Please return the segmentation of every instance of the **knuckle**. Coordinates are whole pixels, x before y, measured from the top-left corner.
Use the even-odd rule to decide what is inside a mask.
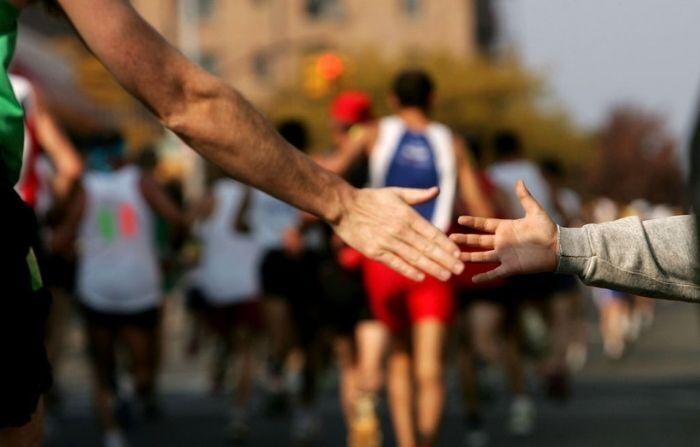
[[[401,224],[397,222],[391,222],[386,225],[386,228],[389,233],[393,234],[397,234],[401,229]]]
[[[409,262],[413,265],[424,265],[425,263],[425,258],[418,252],[413,252],[409,260]]]
[[[411,270],[409,266],[402,262],[397,258],[393,258],[391,259],[391,263],[390,265],[396,270],[403,273],[404,274],[410,274]]]

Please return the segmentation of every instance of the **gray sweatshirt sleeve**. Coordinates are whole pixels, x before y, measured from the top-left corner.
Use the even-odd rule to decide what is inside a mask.
[[[638,217],[631,217],[608,223],[586,225],[581,228],[559,228],[559,263],[556,272],[578,275],[586,284],[621,290],[645,296],[678,300],[700,302],[700,260],[697,252],[695,220],[693,216],[677,216],[668,218],[641,221]]]

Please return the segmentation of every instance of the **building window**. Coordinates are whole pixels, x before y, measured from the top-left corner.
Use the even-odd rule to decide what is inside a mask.
[[[491,54],[495,51],[498,37],[498,26],[497,17],[494,10],[494,6],[491,0],[478,0],[475,2],[476,18],[476,40],[479,47],[485,54]]]
[[[420,4],[421,0],[400,0],[402,3],[402,11],[405,16],[412,17],[416,17],[420,15]]]
[[[342,11],[341,0],[305,0],[305,11],[308,17],[314,19],[338,19],[342,17]]]

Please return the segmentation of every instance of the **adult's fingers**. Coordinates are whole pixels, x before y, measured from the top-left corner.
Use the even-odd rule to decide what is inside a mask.
[[[458,223],[463,226],[490,233],[494,233],[499,225],[501,221],[500,219],[479,217],[471,216],[462,216],[458,218]]]
[[[507,268],[501,265],[489,271],[475,275],[472,279],[473,283],[480,283],[499,279],[504,278],[508,276]]]
[[[423,281],[425,274],[413,267],[408,263],[396,255],[388,251],[383,251],[380,255],[376,257],[377,261],[381,262],[394,270],[415,281]]]
[[[488,251],[464,252],[460,253],[460,259],[465,262],[474,262],[478,263],[491,262],[495,262],[499,260],[496,250],[490,250]]]
[[[542,206],[532,196],[522,180],[518,180],[516,184],[516,193],[522,206],[526,213],[527,214],[531,214],[543,210]]]
[[[414,217],[410,220],[410,227],[416,234],[407,242],[422,253],[423,255],[447,269],[455,274],[460,274],[463,270],[464,266],[458,259],[460,251],[456,244],[450,240],[447,236],[435,227],[426,221],[417,213],[413,212]]]
[[[435,187],[424,189],[394,187],[390,189],[397,194],[403,201],[410,205],[419,205],[435,198],[439,193],[439,188]]]
[[[393,252],[399,256],[410,265],[443,281],[447,281],[451,275],[451,270],[444,267],[431,259],[423,252],[410,245],[399,240],[396,240],[392,248]]]
[[[449,237],[452,241],[458,244],[466,245],[486,249],[493,249],[495,245],[495,236],[486,234],[466,234],[453,233]]]

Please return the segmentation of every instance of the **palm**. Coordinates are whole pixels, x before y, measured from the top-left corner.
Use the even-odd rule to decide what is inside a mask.
[[[455,234],[450,236],[455,242],[480,248],[484,251],[462,253],[462,260],[470,262],[500,262],[499,267],[474,277],[475,282],[491,280],[518,274],[552,271],[556,268],[557,244],[557,228],[553,221],[527,191],[520,181],[517,187],[517,192],[527,216],[521,219],[489,219],[466,216],[460,217],[460,224],[479,230],[486,234]]]
[[[542,216],[535,215],[512,221],[504,221],[497,230],[495,237],[496,249],[501,252],[501,262],[507,266],[512,273],[531,273],[548,270],[550,256],[549,243],[552,233],[556,234],[556,228],[546,214]]]

